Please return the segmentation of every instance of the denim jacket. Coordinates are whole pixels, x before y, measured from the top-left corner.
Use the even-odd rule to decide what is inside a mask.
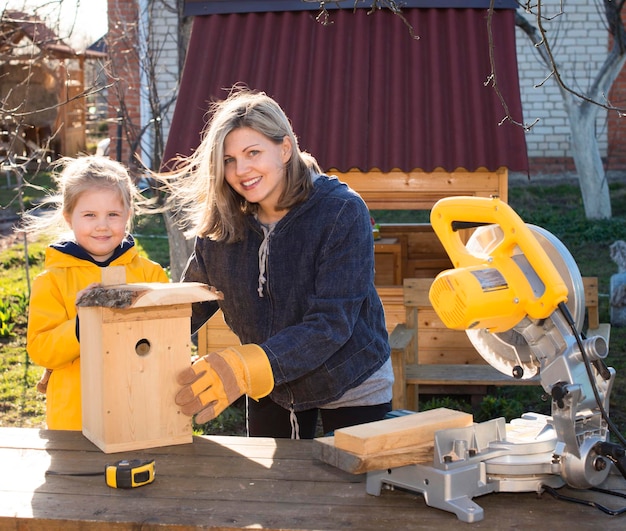
[[[318,407],[338,399],[349,389],[359,385],[384,364],[391,354],[382,304],[374,286],[374,263],[373,240],[368,209],[360,197],[336,178],[323,175],[315,179],[314,188],[307,201],[291,209],[277,224],[267,238],[267,260],[259,260],[259,250],[265,238],[262,226],[250,215],[245,238],[237,243],[223,243],[197,237],[194,251],[183,274],[183,281],[204,282],[224,292],[224,300],[219,302],[226,322],[243,344],[252,343],[260,345],[268,356],[276,383],[270,397],[283,407],[297,411]],[[193,304],[192,330],[197,330],[217,309],[217,301]]]

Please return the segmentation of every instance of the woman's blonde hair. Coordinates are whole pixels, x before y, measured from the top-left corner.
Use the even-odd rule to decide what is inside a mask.
[[[90,155],[76,158],[61,158],[55,165],[55,170],[53,178],[58,188],[45,198],[39,206],[24,215],[20,229],[35,234],[40,233],[55,237],[60,237],[69,231],[64,217],[71,215],[81,195],[85,192],[100,189],[117,191],[123,203],[130,213],[126,231],[131,230],[134,199],[139,193],[134,185],[126,168],[120,163],[103,156]]]
[[[313,175],[321,172],[313,157],[299,149],[296,137],[288,118],[277,102],[262,92],[255,92],[248,89],[235,87],[227,99],[213,104],[209,111],[212,116],[204,131],[201,144],[190,157],[178,159],[176,170],[168,174],[170,198],[182,216],[181,220],[189,235],[206,237],[219,241],[233,242],[242,239],[246,215],[257,212],[258,205],[247,201],[232,189],[225,179],[224,160],[224,142],[227,135],[233,130],[244,127],[252,128],[279,145],[288,136],[292,146],[292,154],[285,166],[285,188],[278,202],[277,209],[288,209],[306,200],[312,188]]]

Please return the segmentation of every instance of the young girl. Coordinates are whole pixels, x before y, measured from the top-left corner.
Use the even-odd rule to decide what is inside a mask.
[[[24,227],[28,232],[55,234],[58,239],[46,249],[45,271],[34,279],[30,299],[27,336],[27,351],[33,362],[46,368],[46,372],[38,388],[46,389],[46,405],[47,425],[49,429],[81,430],[82,425],[81,412],[80,353],[77,312],[75,302],[80,292],[101,282],[101,268],[109,266],[125,266],[126,282],[169,282],[166,272],[157,264],[139,256],[132,237],[129,233],[132,215],[133,198],[136,191],[126,170],[122,165],[105,157],[88,156],[75,159],[64,159],[64,170],[56,177],[60,193],[48,201],[57,207],[47,216],[28,215]],[[60,232],[69,228],[71,232],[63,237]]]
[[[290,123],[280,106],[265,94],[242,90],[216,105],[204,139],[194,155],[180,166],[180,186],[174,189],[174,197],[181,200],[197,240],[182,280],[204,282],[225,293],[220,305],[227,323],[244,344],[200,359],[178,377],[183,386],[176,399],[185,414],[196,415],[196,422],[206,422],[243,393],[256,400],[248,400],[248,432],[254,436],[314,438],[320,411],[324,431],[381,419],[390,409],[393,373],[382,305],[374,285],[374,248],[369,212],[363,200],[338,179],[322,174],[312,156],[300,151]],[[192,327],[196,330],[218,309],[218,302],[193,304]]]

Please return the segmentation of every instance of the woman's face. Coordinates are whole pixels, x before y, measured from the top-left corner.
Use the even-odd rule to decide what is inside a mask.
[[[276,221],[285,215],[286,211],[276,211],[276,206],[285,186],[285,164],[289,161],[292,151],[292,144],[287,136],[278,144],[259,132],[248,127],[242,127],[231,131],[225,138],[224,145],[224,158],[225,178],[230,186],[250,203],[255,203],[259,205],[259,220],[265,223],[270,223]]]

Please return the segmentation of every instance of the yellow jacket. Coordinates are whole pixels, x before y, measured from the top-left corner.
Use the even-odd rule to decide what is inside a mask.
[[[89,259],[77,245],[67,244],[46,248],[45,271],[34,279],[31,292],[27,334],[27,352],[34,363],[52,370],[46,393],[46,421],[49,429],[82,430],[80,375],[80,349],[77,334],[77,313],[75,302],[77,293],[92,283],[101,282],[101,270],[99,265]],[[161,266],[139,255],[130,237],[106,265],[126,267],[126,282],[169,282],[167,275]]]

